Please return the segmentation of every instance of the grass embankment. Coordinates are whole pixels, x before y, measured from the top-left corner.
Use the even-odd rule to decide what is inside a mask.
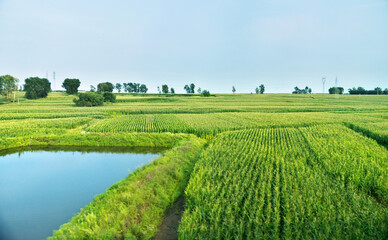
[[[171,148],[179,141],[191,138],[186,134],[154,133],[123,133],[119,134],[109,133],[69,133],[62,135],[49,135],[38,137],[24,137],[0,138],[0,150],[18,147],[33,146],[111,146],[134,147],[164,147]]]
[[[95,197],[94,201],[84,208],[78,215],[74,216],[70,222],[65,224],[48,239],[151,239],[157,231],[159,225],[162,221],[165,210],[182,194],[187,183],[190,174],[204,144],[204,140],[191,136],[186,139],[184,139],[177,143],[175,147],[165,152],[162,157],[134,172],[125,179],[111,186],[106,192]]]

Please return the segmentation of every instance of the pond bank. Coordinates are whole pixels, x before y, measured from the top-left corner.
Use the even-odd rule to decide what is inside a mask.
[[[172,148],[177,142],[191,138],[188,134],[155,133],[68,133],[61,135],[47,135],[27,137],[0,138],[0,150],[22,147],[35,146],[73,146],[112,147],[153,147]]]
[[[205,141],[194,136],[190,135],[186,135],[186,139],[177,142],[174,148],[163,153],[163,156],[155,160],[142,168],[137,170],[124,179],[110,187],[106,192],[95,197],[94,201],[87,206],[68,223],[62,225],[60,229],[49,239],[120,239],[149,239],[153,237],[157,231],[159,226],[162,222],[166,209],[174,203],[183,192],[195,163],[201,151]]]

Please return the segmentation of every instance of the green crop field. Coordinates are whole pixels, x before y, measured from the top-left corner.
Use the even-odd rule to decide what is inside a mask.
[[[222,134],[214,142],[202,155],[196,166],[186,190],[187,200],[187,208],[180,229],[180,238],[185,239],[205,238],[214,239],[293,239],[332,238],[368,239],[372,238],[381,239],[387,234],[386,222],[388,215],[386,203],[388,175],[387,170],[387,150],[372,141],[339,125],[299,128],[271,128],[239,131]],[[369,146],[365,149],[360,149],[361,146]]]
[[[163,219],[164,212],[184,191],[185,195],[185,209],[178,230],[179,239],[386,239],[388,234],[388,96],[373,96],[341,95],[336,99],[332,95],[246,94],[218,94],[207,97],[191,94],[117,94],[117,103],[107,103],[99,107],[76,107],[72,101],[75,96],[59,93],[50,93],[47,98],[36,100],[27,100],[18,92],[19,102],[8,103],[0,99],[0,149],[33,145],[141,146],[168,147],[161,158],[149,166],[137,171],[99,196],[69,222],[54,233],[53,239],[152,239]]]

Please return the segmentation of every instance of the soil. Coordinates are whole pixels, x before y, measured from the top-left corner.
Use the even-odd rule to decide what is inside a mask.
[[[157,240],[177,240],[178,238],[178,234],[177,232],[179,224],[185,208],[185,203],[184,194],[182,194],[176,201],[172,206],[172,207],[167,210],[166,210],[163,221],[158,231],[155,235],[154,239]]]

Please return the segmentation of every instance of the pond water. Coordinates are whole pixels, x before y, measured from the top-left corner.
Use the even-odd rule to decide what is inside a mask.
[[[95,195],[102,193],[110,186],[124,178],[131,172],[143,165],[149,163],[159,156],[156,152],[160,152],[160,149],[130,149],[109,147],[109,148],[67,148],[57,149],[21,149],[16,151],[0,153],[0,239],[32,239],[44,239],[49,236],[63,224],[67,222],[82,208],[92,201]]]

